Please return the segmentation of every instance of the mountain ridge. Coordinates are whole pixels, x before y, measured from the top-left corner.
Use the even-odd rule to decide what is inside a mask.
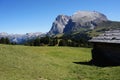
[[[6,38],[6,37],[9,38],[10,42],[15,42],[13,43],[21,44],[30,39],[33,39],[37,37],[41,37],[45,35],[44,33],[38,32],[33,33],[19,34],[9,34],[5,32],[1,32],[0,34],[0,38],[3,38],[1,37]]]
[[[86,28],[93,29],[97,26],[96,25],[104,21],[108,21],[107,17],[103,14],[99,12],[95,11],[79,11],[75,12],[72,16],[67,16],[67,19],[65,14],[65,16],[60,16],[58,15],[53,23],[52,27],[49,32],[48,34],[54,34],[55,35],[61,33],[65,33],[77,31],[81,28]],[[59,20],[60,19],[64,22],[60,22]],[[62,29],[62,31],[57,31],[61,29]],[[56,22],[58,23],[55,23]]]

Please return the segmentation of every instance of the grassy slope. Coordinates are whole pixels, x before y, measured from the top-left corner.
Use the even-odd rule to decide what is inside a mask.
[[[120,22],[114,21],[107,21],[109,22],[104,22],[100,24],[93,30],[89,32],[88,32],[90,36],[93,36],[91,37],[96,36],[97,36],[102,33],[104,33],[104,32],[109,30],[120,29]]]
[[[120,22],[114,21],[106,21],[108,22],[103,22],[99,24],[94,28],[96,29],[91,30],[88,28],[78,28],[77,31],[76,31],[72,33],[70,33],[70,36],[72,34],[72,36],[76,36],[77,33],[79,36],[79,33],[83,33],[83,32],[88,34],[90,37],[94,37],[99,35],[100,34],[105,33],[103,32],[116,29],[120,29]]]
[[[78,64],[72,63],[75,62],[85,62],[90,60],[91,58],[91,53],[90,55],[91,49],[89,48],[81,48],[63,47],[34,47],[18,46],[0,45],[0,80],[46,80],[44,79],[49,80],[120,80],[120,67],[99,67],[87,65]]]

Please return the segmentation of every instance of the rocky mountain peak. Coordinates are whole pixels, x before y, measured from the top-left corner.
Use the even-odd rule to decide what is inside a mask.
[[[94,21],[98,19],[102,21],[107,21],[108,20],[106,16],[103,14],[99,12],[93,11],[79,11],[75,12],[72,16],[72,20],[75,22],[85,22]]]
[[[69,20],[71,18],[69,16],[65,15],[58,15],[52,25],[52,27],[48,34],[52,35],[60,33],[63,33],[63,31],[65,27],[65,26]]]
[[[77,12],[72,15],[70,20],[69,20],[67,25],[65,26],[64,33],[72,31],[71,32],[79,31],[81,28],[88,29],[93,29],[100,23],[106,21],[108,21],[107,17],[103,14],[99,12],[93,11],[79,11]]]
[[[72,16],[62,15],[58,15],[52,25],[52,27],[48,34],[51,35],[59,34],[60,33],[64,33],[71,32],[80,31],[80,28],[89,29],[93,29],[100,23],[106,21],[108,21],[107,17],[103,14],[99,12],[95,11],[79,11],[75,12]]]

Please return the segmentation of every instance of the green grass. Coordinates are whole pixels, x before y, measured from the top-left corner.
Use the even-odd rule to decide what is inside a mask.
[[[36,47],[20,46],[4,45],[0,45],[0,80],[120,80],[120,66],[108,67],[101,67],[86,65],[78,64],[73,63],[75,62],[85,62],[91,60],[91,48],[82,48],[64,47]]]

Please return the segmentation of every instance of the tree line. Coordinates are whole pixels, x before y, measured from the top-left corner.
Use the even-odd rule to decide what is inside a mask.
[[[40,37],[30,40],[29,40],[23,45],[34,46],[64,46],[79,47],[89,47],[92,45],[87,41],[91,38],[86,34],[80,34],[78,35],[73,35],[75,36],[71,35],[62,35],[64,36],[57,38],[59,37],[53,37],[47,36],[39,38]]]
[[[26,41],[27,42],[23,45],[34,46],[56,46],[58,43],[58,38],[56,37],[54,38],[47,36],[43,37],[38,37],[34,39]]]
[[[51,36],[53,37],[48,36],[42,37],[38,37],[33,39],[29,39],[22,44],[22,45],[31,46],[64,46],[79,47],[90,47],[91,45],[88,41],[90,38],[87,34],[83,33],[79,33],[81,34],[71,35],[64,35],[61,37],[57,37]],[[1,39],[0,37],[0,44],[10,44],[15,45],[18,44],[14,42],[10,42],[9,38],[5,37],[7,38],[2,37]]]
[[[10,44],[10,42],[9,38],[5,37],[7,38],[2,37],[1,39],[0,37],[0,44]]]
[[[14,42],[11,42],[9,38],[7,37],[1,37],[0,40],[0,44],[9,44],[16,45],[18,43]]]

